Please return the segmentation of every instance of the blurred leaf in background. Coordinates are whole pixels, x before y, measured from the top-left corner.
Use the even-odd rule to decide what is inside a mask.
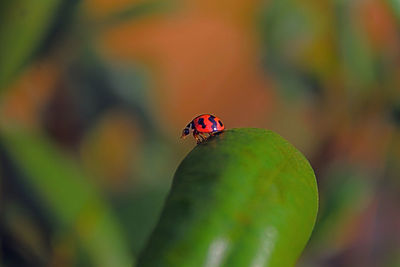
[[[39,1],[19,0],[13,1],[5,0],[0,5],[0,16],[1,20],[0,27],[0,80],[0,88],[7,86],[24,64],[26,64],[34,52],[37,51],[41,42],[51,28],[54,21],[56,12],[61,5],[62,0],[47,0]]]
[[[9,153],[10,158],[19,168],[14,170],[17,174],[26,179],[25,187],[33,193],[33,197],[43,205],[39,208],[43,209],[46,222],[55,227],[53,235],[59,235],[64,236],[74,242],[76,238],[79,242],[75,247],[84,249],[90,256],[91,263],[97,266],[128,266],[132,261],[125,239],[108,206],[100,197],[95,187],[89,184],[88,180],[80,170],[56,151],[53,147],[40,137],[30,136],[17,131],[3,132],[2,136],[3,144]],[[55,265],[59,259],[53,258]],[[9,227],[13,227],[13,222],[10,223]],[[8,209],[4,212],[7,217]],[[50,241],[57,242],[55,239]]]

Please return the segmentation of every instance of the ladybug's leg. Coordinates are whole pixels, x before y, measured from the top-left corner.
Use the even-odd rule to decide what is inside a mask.
[[[198,144],[202,143],[205,139],[200,133],[198,136],[197,142]]]
[[[216,135],[218,133],[216,132],[210,132],[209,135],[209,137],[212,137]]]
[[[215,136],[221,133],[223,131],[214,131],[216,132],[211,132],[210,134],[210,138],[212,136]]]
[[[208,137],[204,134],[206,133],[200,133],[198,134],[202,137],[203,141],[207,139]]]
[[[201,142],[202,142],[206,140],[207,138],[204,133],[199,133],[199,135],[201,139],[200,143]]]
[[[197,144],[201,143],[202,140],[201,139],[199,136],[199,135],[198,131],[194,130],[193,132],[193,136],[196,140]]]

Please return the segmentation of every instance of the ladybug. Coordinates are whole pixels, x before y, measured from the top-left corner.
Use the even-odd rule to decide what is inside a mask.
[[[185,138],[192,130],[193,135],[196,140],[198,144],[210,137],[214,135],[223,131],[225,127],[221,120],[217,117],[210,114],[204,114],[196,117],[190,122],[187,125],[183,130],[181,138]],[[205,135],[208,134],[208,136]]]

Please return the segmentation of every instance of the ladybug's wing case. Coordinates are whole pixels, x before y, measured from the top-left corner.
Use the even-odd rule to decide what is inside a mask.
[[[221,131],[225,129],[223,128],[225,128],[223,123],[222,122],[219,118],[214,119],[216,120],[217,124],[218,131]]]
[[[221,124],[223,125],[218,118],[212,115],[206,114],[205,115],[201,115],[197,117],[193,120],[194,126],[198,132],[209,133],[213,132],[217,132],[223,130],[224,128]]]

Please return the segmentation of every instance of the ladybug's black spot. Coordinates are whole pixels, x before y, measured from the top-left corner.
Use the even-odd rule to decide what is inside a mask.
[[[221,120],[218,120],[219,125],[222,127],[223,127],[223,124]]]
[[[204,118],[199,118],[198,122],[202,127],[203,129],[207,127],[206,126],[204,122]]]
[[[212,124],[212,129],[213,131],[217,131],[217,122],[215,121],[215,117],[211,115],[210,115],[208,119]]]
[[[189,129],[187,128],[184,129],[184,134],[187,135],[189,134]]]

